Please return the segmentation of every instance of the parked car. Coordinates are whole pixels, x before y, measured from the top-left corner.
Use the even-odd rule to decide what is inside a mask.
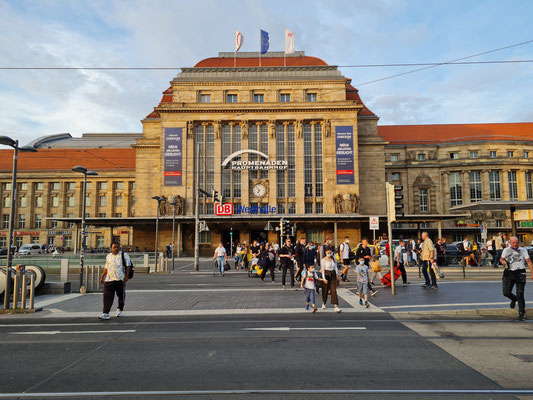
[[[18,255],[31,255],[42,254],[43,250],[42,251],[42,246],[38,244],[25,244],[27,245],[23,245],[19,248]]]

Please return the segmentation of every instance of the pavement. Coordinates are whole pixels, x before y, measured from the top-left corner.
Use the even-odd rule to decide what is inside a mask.
[[[193,398],[198,399],[352,399],[533,399],[533,321],[517,322],[508,309],[508,301],[502,296],[499,274],[480,279],[465,280],[447,275],[437,291],[421,289],[416,270],[409,271],[410,286],[397,285],[397,296],[390,295],[390,289],[380,287],[369,309],[359,306],[353,282],[342,285],[339,290],[341,313],[334,313],[332,307],[314,314],[304,310],[303,290],[282,289],[280,283],[262,283],[240,271],[231,271],[223,277],[212,275],[209,261],[203,260],[199,272],[193,272],[189,261],[180,259],[173,273],[148,275],[138,274],[128,284],[124,317],[103,321],[97,319],[102,299],[101,293],[38,296],[36,303],[43,311],[29,315],[0,315],[0,363],[6,367],[0,388],[0,398],[139,399]],[[493,316],[474,314],[479,309],[496,310]],[[452,311],[465,311],[464,315],[446,316]],[[533,299],[527,285],[528,303]]]

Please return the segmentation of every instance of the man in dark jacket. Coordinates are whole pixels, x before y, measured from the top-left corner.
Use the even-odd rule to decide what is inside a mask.
[[[279,254],[282,271],[282,285],[284,289],[285,287],[286,273],[288,269],[291,277],[291,287],[293,290],[297,290],[295,286],[294,271],[294,264],[293,260],[294,254],[294,249],[289,238],[287,238],[285,244],[280,250]]]
[[[304,267],[303,264],[303,260],[304,252],[306,245],[306,240],[305,238],[301,238],[299,242],[295,245],[294,250],[294,257],[296,261],[297,265],[297,270],[295,278],[297,282],[300,282],[302,272]]]

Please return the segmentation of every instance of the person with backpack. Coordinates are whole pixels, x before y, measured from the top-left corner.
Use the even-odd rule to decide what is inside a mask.
[[[301,238],[299,242],[295,244],[294,251],[294,258],[297,264],[297,271],[295,276],[296,282],[300,282],[301,276],[304,268],[303,263],[303,259],[304,251],[306,247],[306,240],[305,238]]]
[[[111,246],[111,252],[107,255],[105,265],[100,281],[103,286],[103,312],[98,318],[106,321],[110,319],[109,313],[113,304],[116,292],[118,300],[118,307],[116,313],[116,317],[121,317],[124,309],[125,289],[125,284],[133,275],[133,265],[128,254],[121,251],[118,242],[113,242]]]
[[[342,281],[346,282],[350,282],[347,277],[349,270],[350,263],[352,258],[349,243],[349,237],[345,235],[344,240],[339,247],[339,255],[342,260],[344,267],[340,275]]]
[[[307,246],[304,251],[303,261],[305,270],[307,270],[310,266],[314,267],[317,262],[316,260],[317,258],[317,249],[316,249],[313,241],[309,241]],[[320,285],[315,285],[315,289],[318,295],[319,291]]]

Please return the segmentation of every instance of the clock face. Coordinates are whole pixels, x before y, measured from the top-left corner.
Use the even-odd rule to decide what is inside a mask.
[[[261,197],[265,196],[266,192],[266,187],[262,184],[257,184],[253,187],[252,191],[254,196],[257,197]]]

